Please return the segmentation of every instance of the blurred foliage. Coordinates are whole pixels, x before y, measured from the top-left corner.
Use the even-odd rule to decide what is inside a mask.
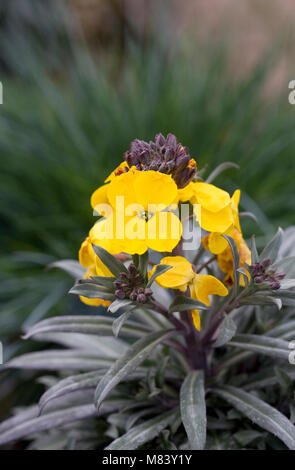
[[[149,140],[158,132],[172,132],[190,149],[200,168],[207,164],[211,170],[220,162],[231,160],[240,164],[241,171],[231,170],[215,183],[231,191],[238,186],[243,190],[242,206],[244,210],[254,212],[262,223],[259,228],[251,220],[245,223],[246,234],[251,231],[268,238],[277,223],[286,226],[295,223],[293,199],[295,170],[293,153],[295,114],[287,99],[288,89],[283,90],[282,96],[270,96],[265,93],[266,84],[277,64],[278,52],[270,53],[246,76],[237,80],[229,66],[225,44],[190,47],[190,43],[173,44],[153,39],[139,43],[126,36],[124,54],[110,48],[104,52],[90,51],[70,16],[63,11],[63,6],[55,3],[48,17],[48,10],[41,7],[41,2],[34,2],[38,19],[37,26],[27,16],[24,22],[15,17],[13,23],[6,21],[6,15],[1,12],[0,53],[4,99],[0,114],[0,171],[1,175],[0,204],[1,305],[0,324],[1,339],[8,338],[13,345],[23,322],[35,322],[46,316],[74,309],[64,296],[70,284],[61,274],[44,272],[44,267],[52,260],[66,257],[73,258],[93,221],[88,198],[121,159],[131,140],[137,137]]]

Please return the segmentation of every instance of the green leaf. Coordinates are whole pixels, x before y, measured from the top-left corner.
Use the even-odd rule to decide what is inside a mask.
[[[131,429],[125,434],[112,442],[105,450],[133,450],[150,441],[160,434],[160,432],[175,421],[179,412],[177,408],[177,410],[172,410],[155,417]]]
[[[91,279],[96,284],[103,286],[109,290],[112,291],[114,291],[114,277],[106,276],[91,276],[90,280]]]
[[[295,287],[295,279],[289,279],[291,278],[287,279],[280,280],[280,288],[284,290],[286,289],[290,289]],[[294,298],[295,296],[295,290],[294,292]]]
[[[152,333],[142,338],[132,345],[122,357],[118,359],[114,365],[109,370],[99,383],[95,392],[95,403],[98,408],[103,400],[114,387],[127,375],[132,371],[148,357],[158,344],[159,344],[171,335],[175,331],[170,329],[171,330],[163,330]]]
[[[113,336],[112,327],[113,319],[107,316],[97,315],[85,315],[83,316],[70,315],[66,316],[54,317],[41,321],[27,331],[24,337],[26,339],[39,334],[48,332],[55,333],[60,332],[69,333],[67,332],[106,336]],[[124,336],[128,338],[139,338],[152,331],[149,327],[138,322],[127,321],[123,326],[121,330],[121,336]]]
[[[93,370],[97,370],[101,368],[105,368],[113,365],[115,359],[103,357],[96,354],[92,351],[91,352],[80,350],[66,350],[46,350],[45,351],[28,353],[14,358],[5,364],[5,368],[17,368],[35,370],[83,370],[88,371]]]
[[[240,262],[239,253],[235,242],[233,238],[229,236],[225,235],[222,235],[228,242],[230,246],[232,252],[233,260],[234,267],[233,268],[234,279],[233,292],[233,296],[236,297],[238,293],[239,289],[239,287],[240,273],[236,270],[238,270],[240,266]]]
[[[79,295],[89,298],[98,298],[106,300],[113,300],[114,298],[114,293],[110,292],[109,289],[106,288],[93,283],[81,283],[79,282],[73,286],[68,293],[73,294]]]
[[[206,183],[212,183],[220,174],[226,170],[231,169],[240,169],[240,166],[233,162],[223,162],[215,168],[206,180]]]
[[[108,308],[108,311],[112,313],[116,313],[119,309],[126,307],[127,307],[133,304],[134,305],[133,303],[134,302],[129,299],[115,299]]]
[[[235,387],[225,386],[212,390],[212,391],[223,398],[257,425],[273,434],[283,441],[290,450],[295,450],[295,427],[284,415],[277,410],[253,395]]]
[[[289,343],[281,339],[264,336],[246,334],[242,334],[234,337],[227,345],[237,347],[244,350],[247,350],[277,358],[281,358],[287,360],[290,352],[289,347]]]
[[[180,405],[182,421],[186,431],[190,445],[191,450],[200,450],[204,449],[206,442],[206,427],[207,423],[206,416],[205,389],[204,391],[204,376],[203,371],[191,371],[185,379],[181,387],[180,394]]]
[[[147,287],[150,287],[154,281],[155,281],[158,276],[164,273],[173,267],[169,265],[165,265],[161,264],[163,265],[157,265],[155,270],[153,274],[150,278],[147,284]]]
[[[259,259],[261,261],[267,258],[270,258],[273,264],[276,261],[280,247],[282,242],[283,231],[280,227],[275,235],[269,242],[260,254]]]
[[[147,270],[149,258],[149,254],[148,249],[146,252],[141,255],[139,255],[138,265],[138,269],[144,278],[145,280],[147,275]]]
[[[111,272],[115,277],[118,277],[120,273],[125,272],[127,273],[127,269],[124,264],[104,249],[101,247],[96,245],[92,245],[95,252],[102,262]]]
[[[255,239],[255,235],[252,235],[251,240],[251,263],[252,265],[256,264],[259,260],[259,257],[256,245]]]
[[[287,278],[290,277],[294,277],[295,275],[295,257],[290,256],[292,257],[287,257],[282,259],[275,262],[272,266],[273,269],[277,269],[279,272],[283,272],[286,276]]]
[[[179,296],[178,295],[170,305],[169,309],[169,313],[178,312],[195,309],[205,310],[209,308],[204,304],[196,300],[189,297],[183,296]]]
[[[23,413],[24,419],[23,423],[19,420],[14,426],[12,425],[5,431],[0,430],[0,445],[34,434],[37,434],[44,431],[76,421],[94,416],[98,416],[98,412],[94,405],[87,404],[68,408],[48,413],[38,417],[38,407],[35,408],[35,415],[27,417],[26,412]]]
[[[251,219],[258,224],[258,219],[255,214],[254,214],[251,212],[246,211],[244,212],[240,212],[239,215],[240,218],[249,218]]]
[[[260,293],[255,295],[245,297],[240,299],[240,305],[276,305],[279,311],[282,307],[282,301],[278,298],[276,298],[279,297],[279,293],[277,290],[276,292],[277,297],[271,297],[273,296],[269,295],[264,295]]]
[[[80,263],[78,261],[69,259],[67,259],[58,261],[52,263],[47,266],[47,269],[59,268],[66,272],[70,275],[75,279],[78,279],[83,278],[84,274],[85,276],[86,269],[82,267]]]
[[[223,320],[221,324],[218,336],[213,346],[215,348],[222,346],[229,342],[233,337],[235,334],[237,329],[237,325],[236,324],[230,316],[226,315]]]
[[[136,306],[132,306],[129,310],[126,311],[113,321],[112,329],[113,331],[114,336],[117,337],[123,325],[128,319],[133,312],[135,310]]]

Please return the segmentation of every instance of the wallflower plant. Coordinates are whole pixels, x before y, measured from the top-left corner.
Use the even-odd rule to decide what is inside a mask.
[[[232,195],[212,184],[214,178],[233,165],[224,162],[205,179],[203,170],[198,170],[197,163],[175,136],[158,134],[153,142],[133,141],[122,162],[91,196],[91,205],[97,219],[79,250],[79,262],[72,260],[59,261],[50,266],[63,269],[75,278],[76,282],[70,293],[78,296],[82,302],[92,307],[89,314],[72,314],[43,320],[27,330],[24,337],[61,345],[61,349],[48,348],[13,358],[5,367],[53,371],[57,374],[38,378],[46,388],[38,404],[17,414],[0,425],[0,444],[26,437],[32,440],[29,448],[126,449],[182,449],[295,448],[295,416],[294,387],[295,369],[290,358],[289,341],[295,337],[295,258],[281,255],[285,236],[280,228],[259,254],[253,235],[249,247],[243,237],[239,214],[240,191],[236,190]],[[187,250],[184,244],[185,225],[202,232],[202,242]],[[189,216],[182,220],[179,209],[182,204],[187,204]]]

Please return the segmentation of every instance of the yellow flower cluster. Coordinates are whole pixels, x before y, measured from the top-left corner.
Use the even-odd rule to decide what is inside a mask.
[[[243,238],[239,220],[238,208],[240,197],[240,190],[235,191],[232,197],[225,191],[211,184],[194,179],[197,166],[195,160],[190,158],[186,149],[168,136],[174,147],[165,150],[165,140],[162,135],[158,140],[158,148],[152,143],[148,144],[142,141],[135,141],[134,154],[130,151],[125,160],[107,178],[104,185],[95,190],[91,197],[91,207],[100,218],[91,229],[88,236],[81,246],[79,254],[80,263],[87,269],[86,278],[94,275],[111,276],[110,272],[95,255],[91,244],[99,245],[113,255],[124,253],[131,255],[141,255],[149,249],[159,252],[172,253],[182,238],[182,225],[175,208],[185,202],[193,205],[194,215],[201,228],[209,233],[202,240],[204,248],[216,256],[220,270],[226,274],[225,281],[230,287],[233,281],[233,260],[231,251],[227,241],[222,235],[234,237],[240,254],[241,267],[250,262],[250,252]],[[156,281],[160,286],[189,292],[192,298],[209,305],[209,294],[225,296],[228,292],[223,283],[214,276],[196,273],[193,265],[181,256],[165,256],[160,263],[170,265],[171,269],[157,277]],[[107,305],[109,301],[81,298],[85,302],[92,305]],[[195,327],[200,330],[200,318],[197,309],[192,311]],[[164,154],[166,160],[161,165],[161,159]],[[173,156],[174,160],[167,160],[167,155]],[[151,157],[157,159],[155,164]],[[155,268],[149,274],[154,272]]]

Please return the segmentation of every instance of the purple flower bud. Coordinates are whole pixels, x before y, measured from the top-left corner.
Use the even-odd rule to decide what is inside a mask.
[[[124,299],[126,295],[125,296],[125,292],[121,289],[119,289],[115,291],[115,296],[119,298],[120,299]]]
[[[266,268],[270,266],[271,264],[271,259],[269,258],[267,258],[263,260],[262,263],[261,263],[264,268]]]
[[[278,273],[276,276],[276,278],[281,280],[285,278],[286,274],[282,273]]]
[[[165,140],[164,136],[160,133],[156,135],[155,138],[156,143],[157,147],[161,147],[165,145]]]
[[[137,301],[140,303],[144,303],[146,302],[146,298],[145,294],[141,293],[137,295]]]
[[[137,270],[134,264],[132,263],[131,263],[128,268],[129,273],[133,275],[137,272]]]
[[[280,283],[277,281],[273,281],[275,282],[272,282],[270,286],[272,290],[276,290],[280,289]]]
[[[264,280],[264,276],[256,276],[254,279],[255,282],[259,284],[260,283],[264,282],[265,278]]]
[[[130,294],[129,296],[130,300],[135,301],[137,300],[137,294],[135,290],[133,290]]]

